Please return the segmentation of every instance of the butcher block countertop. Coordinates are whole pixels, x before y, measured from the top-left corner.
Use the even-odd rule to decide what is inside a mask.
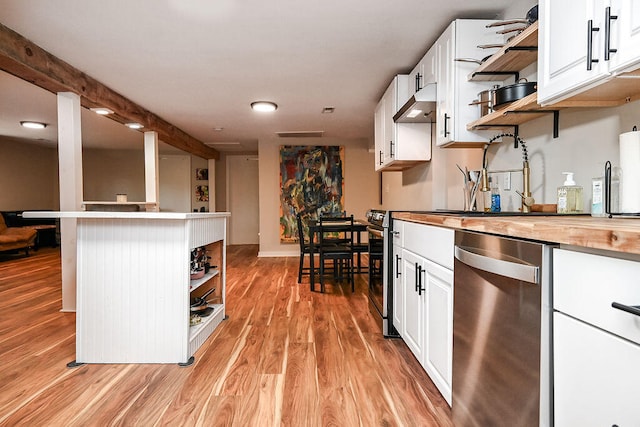
[[[530,216],[505,216],[501,217],[487,216],[464,216],[464,214],[442,214],[435,212],[420,213],[416,212],[393,212],[393,218],[402,220],[463,230],[467,230],[542,241],[636,254],[640,254],[640,218],[595,218],[587,215],[583,216],[566,216],[558,215],[544,216],[540,215]]]

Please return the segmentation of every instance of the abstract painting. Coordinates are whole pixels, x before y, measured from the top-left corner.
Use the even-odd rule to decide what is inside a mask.
[[[300,213],[305,219],[317,219],[321,213],[333,213],[344,212],[344,146],[280,146],[280,183],[281,187],[280,196],[281,200],[280,225],[280,241],[290,243],[297,242],[297,231],[296,214]]]

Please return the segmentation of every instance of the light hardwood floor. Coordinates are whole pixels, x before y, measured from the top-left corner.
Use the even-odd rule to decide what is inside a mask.
[[[26,258],[0,255],[0,426],[148,426],[161,425],[192,426],[452,426],[448,406],[403,342],[397,339],[385,339],[368,311],[366,275],[357,278],[355,293],[351,294],[349,284],[328,286],[325,294],[309,292],[308,279],[297,285],[297,258],[257,258],[257,246],[232,246],[228,248],[227,289],[227,312],[229,316],[198,351],[194,365],[184,368],[173,365],[86,365],[71,369],[65,364],[75,359],[75,314],[58,312],[61,306],[59,249],[43,248]]]

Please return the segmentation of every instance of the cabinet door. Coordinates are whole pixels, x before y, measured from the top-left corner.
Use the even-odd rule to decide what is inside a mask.
[[[557,312],[554,316],[554,416],[556,426],[637,426],[640,419],[640,393],[637,388],[640,381],[640,370],[637,365],[640,358],[640,346],[634,344]]]
[[[453,336],[453,271],[427,260],[425,264],[426,270],[426,290],[427,294],[425,355],[424,366],[428,374],[447,401],[451,405],[452,358]]]
[[[609,66],[609,72],[618,72],[627,71],[637,67],[640,62],[640,2],[632,0],[611,0],[610,4],[611,10],[610,14],[617,17],[616,19],[611,21],[611,37],[610,48],[618,51],[611,54]]]
[[[396,126],[393,121],[393,117],[397,110],[397,78],[394,79],[388,88],[383,97],[385,101],[384,104],[384,136],[383,163],[385,164],[389,163],[394,157],[394,146],[396,142]]]
[[[428,84],[436,83],[436,48],[434,44],[429,50],[411,72],[408,79],[409,89],[409,96],[423,88]]]
[[[402,259],[402,249],[400,245],[393,244],[393,265],[390,266],[393,276],[393,311],[392,318],[393,324],[401,337],[405,335],[404,326],[404,287],[402,281],[403,268]]]
[[[384,132],[385,122],[384,107],[385,101],[384,96],[377,105],[374,115],[374,127],[375,163],[375,170],[378,171],[384,166],[384,140],[385,136]]]
[[[404,325],[404,332],[403,339],[418,360],[423,364],[424,358],[425,325],[426,293],[424,289],[425,282],[424,259],[409,251],[403,249],[402,254],[402,278],[404,297],[404,303],[403,307],[404,317],[403,321]]]
[[[538,85],[538,103],[547,104],[558,101],[577,93],[609,75],[604,57],[604,0],[541,0],[539,4],[540,15],[539,32]],[[590,32],[591,47],[588,42],[588,22],[600,30]],[[589,51],[593,59],[599,62],[592,62],[590,71],[587,66]]]
[[[438,85],[436,99],[437,99],[436,140],[436,145],[441,145],[449,143],[453,140],[452,128],[453,124],[452,116],[453,112],[453,102],[454,98],[453,83],[454,78],[453,73],[453,49],[455,40],[454,35],[455,21],[445,31],[438,39],[435,44],[437,62],[436,75],[436,80]]]

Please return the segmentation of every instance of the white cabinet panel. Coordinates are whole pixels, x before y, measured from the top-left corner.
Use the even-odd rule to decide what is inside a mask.
[[[452,362],[453,332],[453,271],[426,260],[426,290],[427,294],[426,325],[426,347],[425,368],[432,379],[447,401],[451,405]]]
[[[477,105],[469,105],[481,91],[492,88],[492,82],[468,81],[468,75],[478,66],[474,63],[455,61],[456,58],[473,58],[480,59],[487,55],[487,51],[478,45],[498,44],[504,42],[504,37],[496,33],[495,29],[485,27],[493,21],[481,20],[460,19],[453,21],[450,25],[435,43],[437,66],[436,78],[437,84],[437,109],[436,132],[436,146],[442,146],[454,143],[485,142],[496,132],[490,131],[470,131],[466,129],[467,124],[479,118]]]
[[[554,248],[554,282],[553,299],[554,309],[560,311],[640,344],[640,317],[612,307],[613,302],[634,306],[640,305],[640,262],[592,254],[583,253]]]
[[[554,316],[554,399],[555,425],[559,427],[570,426],[592,427],[613,426],[640,426],[640,388],[640,370],[638,366],[640,359],[640,347],[618,337],[556,312]]]
[[[611,80],[612,76],[622,72],[636,70],[640,65],[640,3],[632,0],[541,0],[539,6],[538,103],[547,105],[555,103]],[[602,96],[607,96],[604,90]]]
[[[425,327],[426,293],[421,287],[418,291],[418,286],[424,283],[424,259],[409,251],[403,249],[402,254],[402,278],[404,298],[404,304],[403,308],[404,316],[404,333],[402,337],[415,356],[421,363],[424,359],[425,343]]]

